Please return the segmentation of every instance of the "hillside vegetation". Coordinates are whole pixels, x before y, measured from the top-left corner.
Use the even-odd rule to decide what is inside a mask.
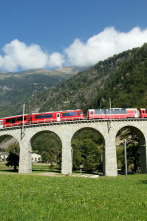
[[[109,108],[109,97],[112,101],[112,107],[147,107],[147,43],[142,46],[142,47],[129,50],[109,58],[107,60],[98,62],[96,65],[84,71],[78,72],[80,68],[72,67],[68,67],[55,70],[32,70],[16,73],[10,73],[0,72],[0,117],[19,114],[22,114],[22,104],[26,103],[26,113],[36,112],[38,111],[42,112],[54,110],[58,110],[75,109],[80,108],[86,113],[89,108]]]
[[[28,107],[28,112],[35,108],[34,107],[40,111],[59,110],[64,109],[73,109],[80,108],[85,111],[89,108],[109,108],[109,97],[112,101],[112,107],[147,107],[147,44],[145,44],[140,48],[136,48],[132,50],[129,50],[114,56],[104,61],[99,62],[96,65],[85,71],[80,72],[73,77],[36,96],[33,99],[29,100]]]
[[[0,117],[5,116],[14,115],[22,113],[22,105],[23,103],[27,103],[30,98],[34,99],[34,96],[44,91],[44,92],[51,87],[56,84],[67,79],[72,76],[76,74],[80,69],[81,68],[69,67],[67,68],[62,68],[54,70],[45,70],[39,69],[31,70],[20,72],[8,73],[10,72],[0,72]]]

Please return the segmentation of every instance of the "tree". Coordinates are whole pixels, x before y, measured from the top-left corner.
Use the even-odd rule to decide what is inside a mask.
[[[6,160],[7,160],[6,166],[9,166],[7,167],[12,166],[10,167],[14,166],[14,171],[17,171],[17,166],[19,166],[19,145],[14,143],[15,144],[12,144],[8,147],[7,152],[8,150],[9,154]]]
[[[124,128],[126,129],[120,131],[118,134],[118,135],[122,141],[123,140],[126,139],[127,141],[127,159],[128,169],[133,172],[138,172],[140,165],[140,158],[139,143],[139,139],[136,134],[132,131],[128,129]],[[117,158],[118,168],[119,168],[123,171],[125,170],[124,157],[124,145],[122,142],[117,149]]]
[[[101,136],[94,130],[88,128],[83,130],[82,130],[75,134],[72,140],[73,156],[73,170],[79,170],[81,165],[83,169],[83,171],[88,172],[93,172],[97,170],[101,170],[102,168],[101,156],[102,152],[102,144],[103,142]]]
[[[100,150],[98,147],[98,145],[91,140],[89,139],[84,139],[84,143],[83,141],[84,147],[84,159],[85,157],[83,164],[83,169],[88,172],[93,172],[97,170],[98,170],[98,168],[100,164],[101,157]]]
[[[9,166],[7,167],[12,166],[10,167],[14,166],[14,171],[17,171],[17,166],[19,166],[19,155],[15,153],[10,152],[7,158],[7,161],[6,166]]]
[[[58,165],[58,168],[61,168],[61,150],[62,146],[61,142],[59,138],[56,134],[49,132],[44,132],[43,134],[39,134],[34,141],[32,145],[33,149],[33,151],[36,151],[36,153],[41,154],[41,157],[44,162],[49,162],[50,164],[50,169],[52,169],[54,164]]]

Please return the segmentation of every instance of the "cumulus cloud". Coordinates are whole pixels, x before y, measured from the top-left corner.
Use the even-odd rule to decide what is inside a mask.
[[[14,40],[8,44],[5,45],[3,49],[5,55],[3,56],[4,57],[0,56],[0,68],[4,69],[8,71],[16,71],[19,67],[23,69],[38,68],[56,67],[60,67],[64,61],[63,56],[60,54],[56,52],[50,55],[46,53],[41,50],[40,46],[36,45],[37,44],[32,44],[29,46],[28,46],[24,43],[19,41],[19,40],[16,39]]]
[[[48,61],[48,66],[51,67],[61,67],[65,60],[64,61],[64,56],[57,52],[55,52],[51,54]]]
[[[66,53],[68,58],[71,65],[80,66],[88,66],[93,65],[98,62],[98,61],[103,60],[113,55],[135,47],[138,47],[142,45],[146,42],[147,42],[147,29],[143,30],[139,29],[141,28],[136,27],[129,32],[126,33],[122,32],[116,31],[114,27],[112,27],[104,29],[104,31],[88,39],[89,40],[85,43],[80,40],[81,39],[77,39],[68,47],[70,48],[65,49],[65,53]]]
[[[11,71],[17,71],[20,67],[20,69],[43,68],[56,68],[66,64],[70,66],[90,66],[96,64],[98,61],[106,59],[111,56],[132,48],[142,46],[147,40],[147,29],[142,30],[138,27],[133,28],[130,32],[121,32],[117,31],[114,27],[108,27],[101,32],[95,35],[90,38],[85,42],[84,42],[79,39],[75,39],[69,47],[64,50],[62,54],[58,52],[53,52],[51,55],[41,49],[39,45],[35,44],[32,44],[28,46],[23,42],[16,39],[9,43],[5,45],[3,49],[4,55],[0,55],[0,69]]]

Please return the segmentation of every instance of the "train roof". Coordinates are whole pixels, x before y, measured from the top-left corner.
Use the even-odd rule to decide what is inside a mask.
[[[0,118],[0,120],[10,118],[18,117],[22,117],[23,115],[22,113],[22,115],[18,115],[5,117]],[[23,114],[25,115],[23,116],[28,116],[30,114]]]

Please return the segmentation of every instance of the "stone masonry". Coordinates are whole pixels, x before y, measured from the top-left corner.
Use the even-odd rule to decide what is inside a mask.
[[[15,138],[18,142],[20,146],[20,156],[19,169],[19,173],[31,173],[32,169],[31,155],[32,149],[31,145],[32,141],[37,134],[45,131],[49,131],[55,133],[60,139],[62,143],[62,166],[61,170],[62,174],[72,174],[72,152],[71,141],[74,135],[77,131],[85,128],[89,128],[93,129],[97,131],[101,134],[103,138],[104,152],[104,172],[106,176],[117,176],[117,169],[116,146],[116,136],[119,130],[125,127],[130,127],[139,136],[140,142],[140,151],[141,173],[147,173],[147,120],[126,120],[118,121],[114,120],[110,121],[100,120],[102,121],[86,121],[66,122],[62,122],[51,124],[44,124],[33,126],[25,126],[23,130],[21,127],[10,129],[0,129],[0,142],[7,136],[11,136]]]

